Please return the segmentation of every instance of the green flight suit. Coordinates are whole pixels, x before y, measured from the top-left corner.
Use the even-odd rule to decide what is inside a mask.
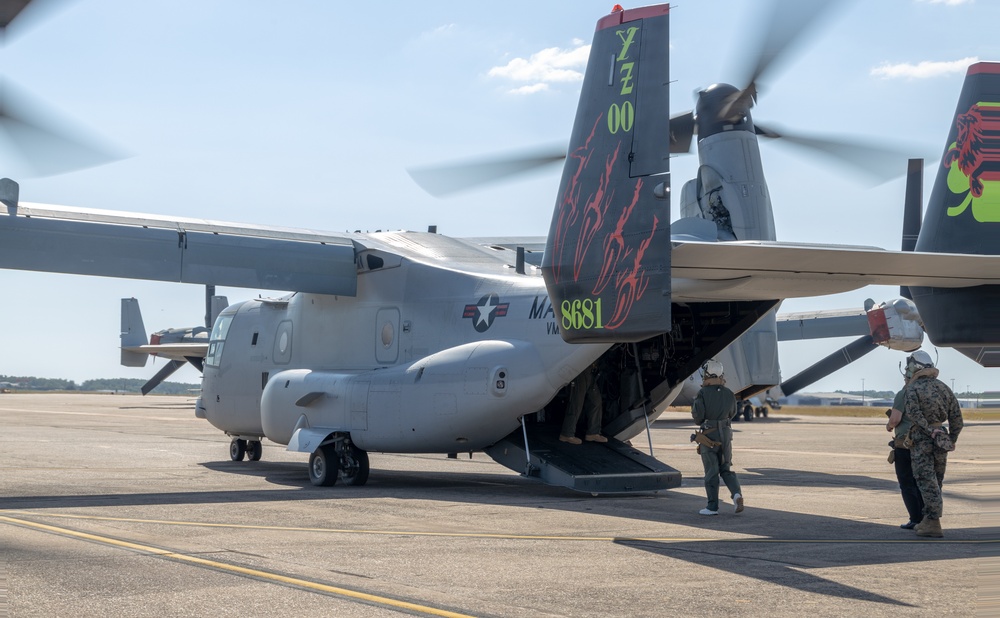
[[[705,474],[704,481],[708,500],[707,509],[717,511],[719,507],[718,499],[720,478],[734,496],[741,493],[740,483],[735,473],[731,471],[732,455],[732,437],[731,420],[737,413],[736,397],[731,390],[720,384],[711,384],[701,388],[692,405],[692,415],[695,421],[705,432],[710,439],[721,442],[719,446],[712,448],[702,445],[700,449]]]

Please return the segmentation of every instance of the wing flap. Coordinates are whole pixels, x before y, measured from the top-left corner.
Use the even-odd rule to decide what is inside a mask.
[[[188,357],[197,358],[205,358],[208,348],[208,342],[204,343],[184,343],[162,344],[149,344],[133,346],[123,346],[122,349],[129,352],[134,353],[154,355],[171,360],[185,361]]]
[[[280,229],[159,218],[154,215],[137,215],[52,207],[20,207],[8,216],[0,216],[0,268],[216,285],[262,289],[354,296],[358,287],[354,244],[350,238]]]
[[[886,251],[868,247],[830,246],[756,242],[675,242],[672,254],[673,300],[759,300],[823,295],[849,291],[869,285],[901,285],[959,288],[1000,283],[1000,256]]]

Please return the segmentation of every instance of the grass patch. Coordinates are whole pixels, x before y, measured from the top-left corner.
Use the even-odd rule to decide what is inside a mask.
[[[885,414],[886,408],[880,408],[872,406],[784,406],[779,410],[772,410],[770,414],[781,415],[841,417],[874,418],[887,418]],[[962,409],[963,420],[993,420],[1000,421],[1000,409]]]
[[[870,406],[784,406],[779,410],[770,410],[768,414],[778,416],[802,416],[825,417],[866,418],[877,418],[886,419],[885,408]],[[987,420],[1000,421],[1000,408],[984,408],[982,409],[962,409],[964,420]],[[666,411],[670,412],[690,415],[690,409],[686,407],[671,407]]]
[[[845,417],[872,418],[887,418],[885,414],[885,408],[880,408],[868,406],[784,406],[779,410],[772,410],[770,414],[781,415],[810,416]]]

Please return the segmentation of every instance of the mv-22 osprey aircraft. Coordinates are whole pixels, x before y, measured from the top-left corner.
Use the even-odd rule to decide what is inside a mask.
[[[995,218],[983,223],[981,201],[994,190],[992,151],[980,141],[960,148],[959,169],[971,179],[972,208],[949,209],[955,165],[943,168],[914,252],[774,242],[773,220],[750,109],[754,87],[712,86],[701,93],[691,123],[669,121],[668,5],[614,11],[598,21],[551,226],[544,243],[514,239],[456,239],[433,233],[401,232],[338,234],[18,203],[16,183],[0,183],[7,216],[0,215],[0,267],[290,291],[291,295],[238,302],[221,311],[210,334],[196,414],[231,437],[231,458],[258,457],[263,437],[309,455],[308,475],[315,485],[364,484],[369,477],[369,452],[450,453],[483,450],[502,464],[546,482],[592,493],[648,491],[678,486],[680,473],[625,442],[647,428],[682,382],[785,298],[842,292],[871,284],[909,285],[934,341],[933,305],[959,295],[966,304],[952,308],[942,331],[949,344],[994,345],[1000,341],[996,317],[1000,272]],[[595,362],[600,369],[606,443],[567,444],[556,440],[569,384]],[[684,188],[680,220],[670,225],[669,157],[696,128],[701,165],[698,178]],[[972,105],[988,117],[996,104],[983,102],[983,84],[1000,82],[1000,65],[981,63],[971,67],[958,114]],[[942,241],[952,253],[930,253]]]

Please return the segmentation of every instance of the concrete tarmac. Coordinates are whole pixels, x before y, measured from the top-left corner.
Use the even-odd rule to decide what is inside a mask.
[[[705,503],[700,461],[688,439],[693,426],[682,414],[669,413],[651,429],[655,456],[683,472],[683,487],[653,495],[591,497],[519,477],[480,453],[459,456],[371,454],[372,473],[366,487],[315,488],[307,481],[306,456],[266,441],[261,462],[230,462],[227,437],[193,415],[193,399],[150,396],[0,394],[0,616],[352,616],[637,616],[714,615],[823,616],[945,616],[996,615],[1000,535],[997,489],[1000,478],[1000,422],[969,421],[949,462],[945,484],[944,540],[924,540],[897,526],[907,520],[891,465],[886,462],[888,436],[882,420],[781,416],[736,424],[734,462],[746,496],[746,511],[736,516],[728,499],[717,517],[697,515]],[[644,433],[632,442],[645,449]]]

